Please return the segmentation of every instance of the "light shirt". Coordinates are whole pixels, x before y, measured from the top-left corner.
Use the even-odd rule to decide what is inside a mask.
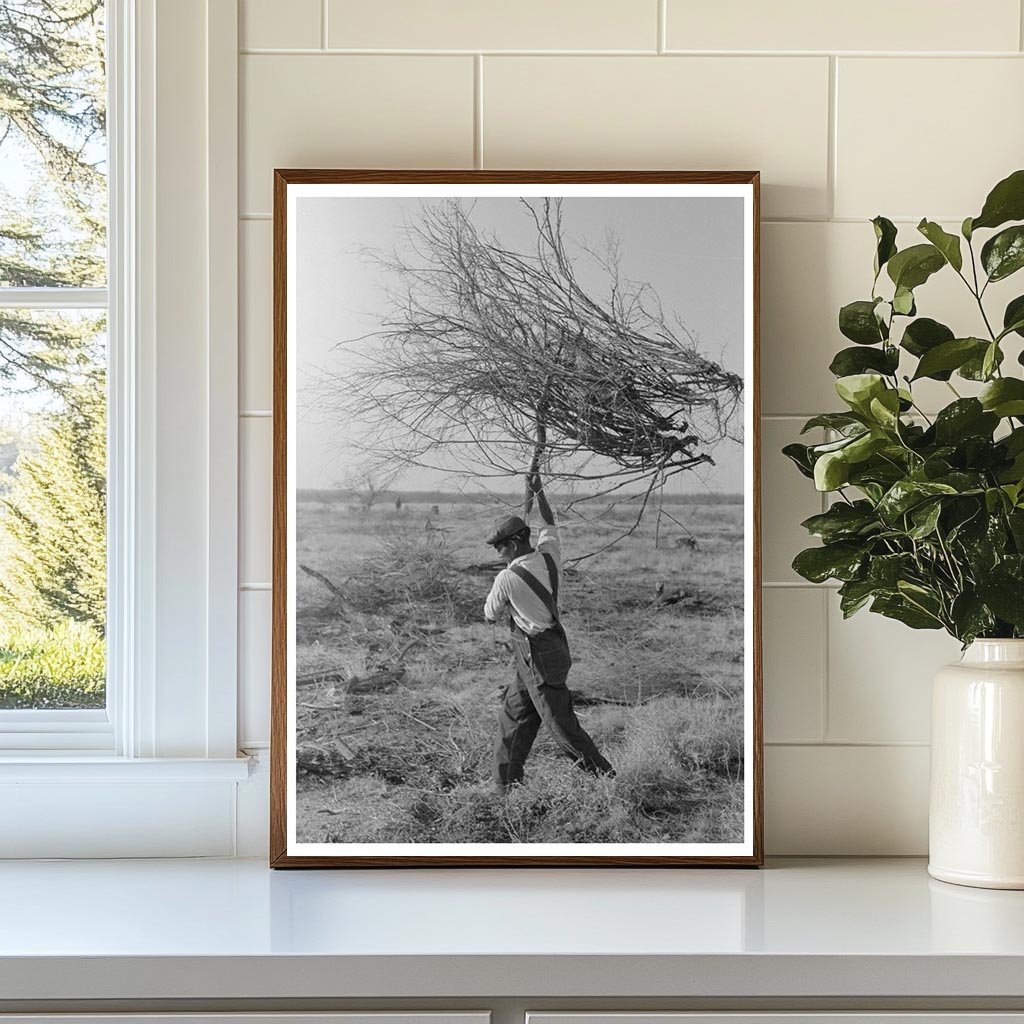
[[[542,601],[533,591],[528,584],[511,571],[511,566],[521,566],[538,580],[543,589],[551,593],[552,588],[544,553],[550,555],[554,561],[560,588],[562,574],[561,547],[556,526],[546,526],[540,531],[535,550],[514,560],[497,575],[485,604],[484,615],[489,622],[497,621],[508,608],[513,619],[526,635],[534,636],[553,626],[554,620]]]

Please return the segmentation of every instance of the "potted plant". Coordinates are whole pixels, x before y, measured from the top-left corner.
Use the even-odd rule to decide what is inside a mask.
[[[1024,170],[1020,169],[993,187],[978,215],[964,220],[958,235],[925,218],[916,228],[923,240],[899,249],[895,224],[880,215],[872,220],[876,239],[872,296],[846,304],[839,312],[839,331],[852,345],[837,352],[830,365],[844,410],[813,416],[803,429],[825,428],[824,444],[789,444],[783,451],[818,490],[833,496],[827,511],[802,523],[822,543],[798,553],[792,568],[810,582],[836,579],[844,618],[866,608],[917,629],[944,629],[964,644],[961,661],[938,672],[933,689],[929,872],[943,880],[989,887],[1024,888],[1024,385],[1018,336],[1024,337],[1024,293],[996,311],[986,290],[1024,267]],[[939,272],[956,275],[974,299],[978,314],[975,326],[947,325],[918,313],[915,290]],[[930,416],[919,401],[922,381],[936,381],[949,392],[948,405]]]

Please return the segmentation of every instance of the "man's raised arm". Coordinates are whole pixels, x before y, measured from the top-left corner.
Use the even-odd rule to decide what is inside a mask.
[[[546,497],[543,487],[543,483],[539,472],[534,474],[531,480],[531,486],[536,499],[539,512],[544,523],[550,526],[555,525],[555,519],[553,511]]]

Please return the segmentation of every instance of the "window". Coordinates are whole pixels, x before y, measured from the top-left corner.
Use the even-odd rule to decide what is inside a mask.
[[[0,714],[4,729],[37,733],[42,726],[66,733],[79,728],[94,737],[75,746],[108,745],[106,676],[107,514],[107,56],[104,0],[3,0],[0,10],[0,232]]]
[[[64,577],[53,598],[97,604],[105,583],[105,612],[89,628],[106,630],[101,646],[80,644],[85,626],[70,627],[55,639],[69,655],[60,690],[79,689],[69,707],[41,701],[42,686],[25,706],[0,710],[0,857],[228,855],[235,849],[236,791],[250,770],[236,750],[237,570],[237,0],[0,0],[0,223],[0,324],[13,324],[37,344],[52,343],[53,355],[0,377],[0,415],[12,436],[0,438],[0,472],[10,477],[9,459],[20,456],[19,431],[30,428],[42,475],[70,457],[92,483],[73,492],[92,512],[91,538],[83,526],[69,543],[50,545]],[[70,56],[80,35],[101,61],[77,72]],[[105,402],[81,399],[68,423],[69,400],[90,383]],[[31,378],[33,372],[65,380],[65,394]],[[35,419],[49,417],[67,434],[50,437]],[[53,163],[44,161],[46,131],[58,147]],[[44,106],[37,121],[26,120],[32,95]],[[55,77],[44,72],[47,50],[58,53]],[[106,570],[104,575],[100,513],[106,508]],[[66,616],[77,623],[88,618],[77,604]],[[19,68],[29,87],[17,93]],[[0,581],[8,578],[7,563],[0,560]],[[73,127],[88,112],[89,127]]]

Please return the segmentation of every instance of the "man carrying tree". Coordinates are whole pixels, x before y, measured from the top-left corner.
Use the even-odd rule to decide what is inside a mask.
[[[542,723],[549,729],[560,749],[580,767],[594,774],[614,775],[613,768],[578,721],[566,682],[571,663],[567,639],[559,618],[558,597],[561,574],[561,548],[554,515],[544,493],[539,472],[531,474],[529,483],[545,526],[540,532],[536,549],[530,545],[530,529],[522,517],[512,516],[501,521],[487,539],[508,566],[497,575],[485,605],[485,619],[492,624],[508,609],[516,674],[505,690],[499,717],[499,731],[495,747],[494,778],[503,791],[522,780],[525,761]]]

